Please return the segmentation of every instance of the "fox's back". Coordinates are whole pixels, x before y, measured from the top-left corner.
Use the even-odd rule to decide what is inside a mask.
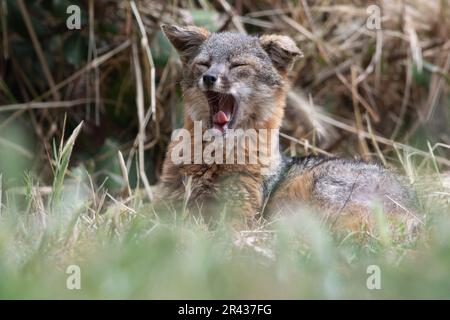
[[[400,214],[414,219],[417,206],[416,195],[404,177],[400,176],[376,163],[367,163],[360,160],[308,156],[306,157],[285,159],[282,170],[276,182],[272,184],[268,200],[268,207],[272,214],[278,210],[284,208],[286,204],[311,203],[324,210],[331,215],[351,211],[369,215],[378,208],[388,215]]]

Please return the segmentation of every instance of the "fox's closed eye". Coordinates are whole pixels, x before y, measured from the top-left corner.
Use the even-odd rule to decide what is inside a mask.
[[[231,66],[232,69],[235,68],[248,66],[250,65],[244,62],[235,62],[237,63],[232,63]]]
[[[210,63],[208,62],[198,62],[197,65],[203,67],[209,68],[210,67]]]

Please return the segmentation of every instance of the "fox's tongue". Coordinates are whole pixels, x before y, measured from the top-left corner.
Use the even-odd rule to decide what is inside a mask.
[[[229,118],[227,114],[221,110],[219,111],[213,115],[213,122],[218,124],[222,124],[222,125],[228,122],[229,120]]]
[[[218,112],[213,115],[213,127],[223,132],[227,127],[229,120],[230,117],[224,111],[220,110]]]
[[[235,101],[232,95],[219,93],[211,91],[207,91],[206,95],[208,100],[208,103],[210,107],[211,120],[213,128],[217,129],[223,132],[227,129],[229,124],[232,119],[233,114],[235,106]]]

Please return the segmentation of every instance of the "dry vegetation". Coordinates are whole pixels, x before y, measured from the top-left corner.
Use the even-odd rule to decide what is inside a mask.
[[[0,297],[166,298],[297,297],[329,298],[368,297],[450,297],[447,267],[450,262],[450,128],[450,2],[445,0],[373,1],[212,1],[126,1],[90,0],[80,1],[0,0],[1,35],[0,52],[0,274]],[[358,156],[393,167],[409,177],[418,190],[425,218],[423,231],[418,239],[397,238],[385,233],[369,235],[361,242],[356,234],[332,235],[310,215],[262,224],[260,228],[237,233],[224,223],[213,229],[181,212],[155,212],[151,201],[171,132],[182,125],[182,103],[179,85],[181,64],[160,30],[161,23],[203,25],[212,31],[233,30],[255,34],[280,33],[292,36],[306,57],[297,62],[291,74],[292,84],[282,135],[283,150],[289,154],[320,153],[330,155]],[[365,287],[365,267],[372,262],[383,266],[383,290],[373,293]],[[79,264],[83,271],[84,290],[76,292],[65,290],[65,267],[70,264]],[[74,3],[81,7],[82,30],[66,29],[67,6]],[[367,6],[374,3],[381,7],[381,29],[367,28]]]

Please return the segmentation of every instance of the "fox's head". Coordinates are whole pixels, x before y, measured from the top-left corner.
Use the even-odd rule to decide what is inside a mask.
[[[287,72],[296,58],[302,55],[292,39],[286,36],[276,35],[264,35],[260,37],[228,32],[218,33],[210,33],[205,29],[193,26],[184,27],[164,25],[162,29],[181,57],[184,75],[182,85],[184,94],[186,113],[185,121],[199,121],[223,132],[228,128],[278,128],[282,119],[285,100],[286,80]]]

